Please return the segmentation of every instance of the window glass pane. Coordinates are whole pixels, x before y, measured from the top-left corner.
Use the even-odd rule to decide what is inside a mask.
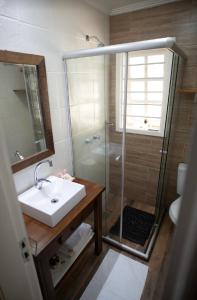
[[[147,100],[149,101],[153,101],[161,103],[160,102],[162,101],[163,95],[162,93],[147,93]]]
[[[144,78],[145,76],[145,67],[144,65],[140,65],[138,66],[129,66],[128,69],[128,77],[131,78]]]
[[[143,105],[128,105],[127,108],[127,115],[138,116],[142,116],[142,118],[145,114],[145,106]]]
[[[147,58],[148,63],[153,63],[164,62],[164,56],[165,58],[164,54],[160,54],[162,55],[149,55]]]
[[[141,92],[145,91],[145,83],[144,81],[140,81],[134,80],[136,81],[128,80],[128,91],[139,92]]]
[[[129,117],[128,115],[127,120],[127,128],[130,129],[142,130],[146,130],[147,126],[144,122],[144,118],[142,117]]]
[[[161,116],[161,106],[157,105],[158,106],[152,105],[128,105],[127,108],[127,115],[132,116],[144,117],[148,118],[149,117],[153,117],[160,118]]]
[[[143,93],[128,93],[127,96],[127,102],[128,104],[133,103],[144,102],[145,100],[145,93],[141,92]]]
[[[129,64],[144,64],[145,62],[145,57],[143,56],[137,56],[135,57],[129,56],[128,61]]]
[[[148,118],[147,121],[148,126],[148,130],[151,131],[151,129],[157,131],[161,130],[160,129],[160,127],[161,119],[152,118]]]
[[[163,80],[149,80],[147,83],[148,92],[149,91],[162,91],[163,89]]]
[[[135,130],[152,131],[159,131],[160,129],[160,124],[161,120],[160,119],[150,118],[136,117],[132,117],[128,116],[127,119],[127,128],[133,130],[131,129]]]
[[[161,116],[161,106],[157,105],[159,106],[149,105],[147,105],[146,107],[146,111],[145,116],[150,117],[156,117],[160,118]]]
[[[163,77],[164,75],[164,65],[162,64],[154,64],[146,66],[148,67],[148,77]]]

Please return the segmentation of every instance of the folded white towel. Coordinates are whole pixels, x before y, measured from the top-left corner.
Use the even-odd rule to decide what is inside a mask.
[[[90,225],[86,223],[82,223],[74,232],[65,242],[62,246],[61,249],[63,251],[67,253],[72,252],[76,252],[80,244],[83,243],[83,239],[84,239],[92,233],[92,230],[91,225]]]

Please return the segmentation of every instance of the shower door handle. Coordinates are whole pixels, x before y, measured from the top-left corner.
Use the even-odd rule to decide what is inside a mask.
[[[108,126],[114,126],[114,123],[112,122],[106,122],[104,123]]]
[[[160,153],[163,154],[167,154],[169,152],[166,150],[160,149]]]

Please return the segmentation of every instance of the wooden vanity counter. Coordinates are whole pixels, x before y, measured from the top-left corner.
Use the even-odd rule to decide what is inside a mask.
[[[32,251],[38,275],[43,296],[44,299],[56,299],[56,292],[54,287],[49,263],[49,259],[53,256],[65,241],[75,230],[89,215],[90,213],[94,211],[94,224],[95,252],[98,256],[102,250],[102,192],[104,191],[104,187],[86,180],[80,179],[76,179],[75,182],[85,185],[86,189],[86,196],[63,218],[56,226],[52,228],[24,214],[24,219],[30,243],[32,247]]]

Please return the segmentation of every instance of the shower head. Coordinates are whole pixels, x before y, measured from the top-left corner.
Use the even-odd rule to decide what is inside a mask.
[[[86,41],[88,41],[88,42],[92,40],[94,40],[98,42],[97,47],[101,47],[105,46],[103,42],[96,36],[94,35],[95,36],[86,35]]]

